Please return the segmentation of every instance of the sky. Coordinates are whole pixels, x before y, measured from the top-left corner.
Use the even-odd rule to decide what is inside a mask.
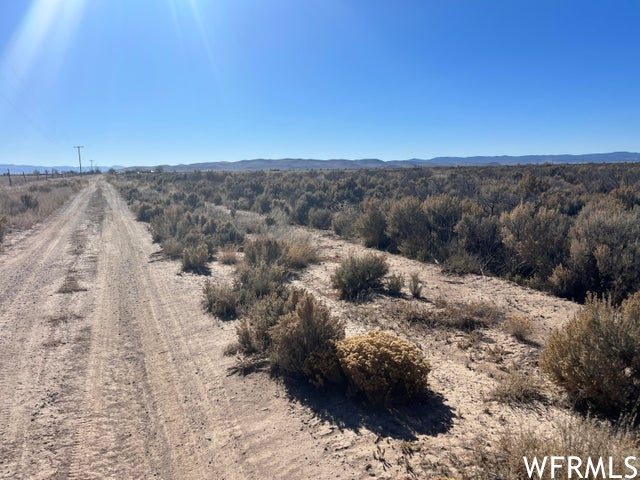
[[[377,158],[388,160],[445,156],[506,155],[640,151],[640,1],[634,0],[115,0],[1,0],[0,5],[0,164],[72,165],[78,161],[74,145],[83,145],[83,159],[99,165],[152,165],[267,158]]]

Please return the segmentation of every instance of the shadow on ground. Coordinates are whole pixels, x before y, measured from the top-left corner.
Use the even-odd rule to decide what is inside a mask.
[[[165,262],[170,262],[177,260],[167,257],[161,249],[149,255],[148,263]],[[189,268],[185,270],[181,270],[181,272],[190,273],[197,275],[207,276],[211,276],[211,270],[207,265],[195,268]]]
[[[444,403],[444,399],[441,395],[431,392],[420,399],[413,402],[397,406],[390,410],[374,408],[360,400],[356,398],[348,398],[340,391],[326,391],[317,389],[304,380],[287,378],[282,381],[290,399],[310,408],[316,417],[337,426],[341,429],[347,429],[357,432],[364,428],[382,437],[388,437],[408,441],[415,441],[418,435],[427,435],[434,436],[449,431],[453,424],[454,414],[450,407]]]

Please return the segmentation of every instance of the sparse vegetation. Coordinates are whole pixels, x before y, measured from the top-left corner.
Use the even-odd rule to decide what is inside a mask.
[[[496,275],[582,301],[588,292],[608,293],[616,304],[640,287],[639,253],[633,240],[637,235],[639,208],[640,168],[633,164],[603,164],[590,166],[570,165],[495,167],[458,167],[454,169],[410,169],[307,172],[197,172],[172,176],[168,174],[131,175],[117,183],[141,220],[150,221],[157,242],[173,235],[185,247],[183,238],[187,230],[202,231],[210,248],[242,243],[244,234],[263,230],[267,224],[284,226],[293,223],[324,229],[330,226],[337,234],[352,237],[357,234],[366,245],[426,261],[436,261],[450,272]],[[267,220],[250,219],[245,213],[249,210],[265,215]],[[238,218],[218,207],[213,205],[226,205]]]
[[[222,264],[229,265],[233,265],[238,263],[238,259],[236,251],[232,249],[227,247],[227,248],[222,249],[221,254],[219,259]]]
[[[397,297],[402,295],[402,289],[405,283],[403,275],[393,274],[386,280],[386,289],[389,295]]]
[[[198,272],[204,270],[210,257],[208,248],[206,244],[201,243],[195,246],[184,248],[182,255],[182,269],[185,271],[193,271]]]
[[[541,384],[531,373],[527,374],[520,371],[510,371],[503,376],[496,387],[493,391],[491,397],[495,400],[503,403],[512,404],[518,404],[522,405],[544,400],[544,396],[541,392]]]
[[[79,191],[83,183],[81,179],[59,179],[44,181],[32,180],[12,187],[5,185],[0,187],[0,238],[0,244],[4,239],[6,233],[14,229],[26,229],[43,220],[50,215]]]
[[[422,284],[419,277],[418,273],[415,272],[410,275],[408,285],[410,293],[412,297],[417,299],[421,298],[422,290]]]
[[[600,299],[594,296],[589,297],[584,307],[563,327],[550,335],[540,360],[541,367],[555,383],[564,389],[572,400],[578,404],[592,408],[599,412],[617,417],[621,414],[632,414],[638,411],[640,394],[640,305],[640,291],[625,300],[621,307],[616,307],[610,299]]]
[[[637,457],[638,439],[636,434],[624,428],[615,428],[607,423],[590,418],[584,419],[575,417],[566,421],[556,421],[553,430],[545,432],[526,427],[511,427],[500,436],[497,447],[491,451],[486,448],[476,448],[472,466],[467,468],[462,477],[466,480],[476,479],[483,480],[507,479],[512,480],[528,480],[532,477],[527,472],[524,456],[531,462],[536,456],[542,463],[542,458],[555,456],[566,459],[572,456],[580,458],[580,471],[585,472],[589,457],[596,464],[603,458],[605,470],[609,468],[609,457],[612,461],[612,472],[622,472],[626,469],[624,462],[627,457]],[[536,473],[534,478],[546,480],[554,478],[569,478],[568,464],[565,460],[557,470],[550,470],[548,461],[544,473],[540,478]],[[599,474],[590,473],[587,478],[605,478],[600,476],[604,470]]]
[[[318,358],[334,356],[332,352],[336,341],[344,338],[344,324],[331,316],[327,308],[307,293],[302,293],[297,303],[295,310],[280,317],[278,321],[269,331],[272,343],[270,351],[270,355],[273,365],[285,372],[292,373],[311,373],[315,376],[325,374],[324,369],[319,367]]]
[[[460,361],[461,379],[478,372],[483,387],[469,394],[489,401],[484,404],[488,428],[509,424],[513,405],[524,416],[567,414],[567,405],[540,378],[536,356],[545,332],[533,318],[511,314],[520,309],[499,291],[495,305],[477,279],[478,291],[469,298],[450,298],[441,278],[436,273],[426,299],[422,296],[430,267],[411,272],[413,262],[393,258],[391,275],[385,255],[353,254],[364,249],[334,241],[330,232],[295,235],[307,226],[358,239],[369,247],[440,265],[444,273],[494,275],[580,301],[589,298],[585,310],[594,302],[588,291],[607,296],[613,322],[598,320],[569,333],[572,322],[551,337],[539,365],[577,405],[612,417],[637,412],[631,398],[638,398],[637,329],[623,318],[639,318],[630,293],[640,288],[636,244],[640,167],[611,165],[569,166],[544,166],[337,172],[197,172],[192,174],[124,176],[117,181],[139,219],[150,222],[151,232],[169,256],[205,245],[209,254],[216,252],[221,263],[237,264],[229,287],[211,287],[207,309],[221,318],[237,318],[237,338],[226,351],[237,358],[235,371],[245,373],[271,365],[273,374],[302,378],[316,385],[356,392],[373,404],[391,406],[426,391],[430,365],[416,345],[377,330],[345,339],[342,318],[349,321],[349,331],[365,328],[397,328],[411,339],[428,334],[429,350],[437,360]],[[339,303],[340,318],[333,317],[324,304],[310,295],[326,295],[325,265],[304,273],[295,272],[319,260],[316,242],[323,246],[322,262],[340,262],[330,281],[343,300],[373,300],[366,304]],[[477,458],[481,471],[468,478],[481,478],[491,468],[496,478],[518,478],[519,432],[512,431],[513,448],[490,460]],[[530,444],[537,448],[560,444],[547,423]],[[617,438],[618,432],[596,423],[591,431]],[[375,454],[388,469],[393,446]],[[209,264],[214,274],[226,275],[231,269]],[[453,284],[468,282],[464,277],[446,277],[454,290]],[[284,383],[294,396],[297,383],[289,379]],[[291,279],[310,292],[287,285]],[[391,301],[373,291],[400,297]],[[421,463],[411,462],[408,475]],[[574,444],[591,441],[575,437]],[[526,373],[511,370],[518,364]],[[467,412],[459,411],[461,425]]]
[[[222,319],[230,319],[235,318],[238,314],[241,303],[241,296],[237,289],[230,286],[218,286],[207,280],[204,284],[203,290],[205,310]]]
[[[359,257],[351,257],[343,261],[334,273],[331,279],[333,287],[340,291],[341,298],[348,300],[354,300],[362,298],[372,291],[381,287],[382,283],[381,280],[383,276],[387,274],[389,267],[384,257],[378,255],[369,254]]]
[[[525,343],[530,341],[530,338],[533,332],[533,322],[528,316],[522,315],[512,315],[507,318],[502,325],[505,332],[511,335],[518,340]]]

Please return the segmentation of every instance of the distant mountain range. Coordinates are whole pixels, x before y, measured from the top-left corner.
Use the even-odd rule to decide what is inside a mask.
[[[188,172],[196,170],[231,171],[272,170],[302,170],[335,169],[388,168],[407,168],[419,166],[478,166],[501,165],[538,164],[551,163],[558,164],[603,163],[640,162],[640,153],[624,152],[603,153],[572,155],[565,154],[559,155],[496,156],[454,157],[437,157],[430,159],[415,159],[384,161],[377,159],[360,159],[356,160],[338,159],[323,160],[313,159],[296,159],[292,158],[278,159],[257,159],[232,162],[211,162],[160,166],[164,171],[179,172]],[[125,167],[123,171],[146,171],[159,169],[157,167]]]
[[[110,168],[123,171],[155,171],[160,167],[167,172],[188,172],[196,170],[208,171],[293,170],[345,169],[380,168],[406,168],[424,166],[479,166],[502,165],[537,164],[566,164],[640,162],[640,153],[626,152],[614,152],[574,155],[565,154],[557,155],[495,156],[453,157],[437,157],[430,159],[416,159],[383,161],[378,159],[360,159],[356,160],[340,159],[321,160],[315,159],[296,159],[292,158],[278,159],[258,159],[229,162],[212,162],[174,165],[123,167],[119,166],[100,168],[104,172]],[[41,166],[0,164],[0,171],[3,175],[8,170],[13,174],[29,173],[55,169],[60,172],[73,171],[78,172],[78,167],[65,166],[47,167]]]

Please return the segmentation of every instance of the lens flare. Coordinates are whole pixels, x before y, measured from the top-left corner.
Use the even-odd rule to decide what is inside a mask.
[[[31,73],[36,63],[46,55],[48,60],[60,61],[79,20],[86,0],[34,0],[28,9],[22,21],[16,30],[3,53],[0,68],[5,78],[8,76],[13,77],[16,83],[21,84]]]
[[[206,16],[203,11],[199,0],[165,0],[170,10],[176,33],[181,43],[185,41],[184,37],[185,33],[192,29],[193,24],[198,35],[201,46],[206,56],[210,66],[215,72],[216,66],[214,52],[211,43],[210,27],[205,20]]]

